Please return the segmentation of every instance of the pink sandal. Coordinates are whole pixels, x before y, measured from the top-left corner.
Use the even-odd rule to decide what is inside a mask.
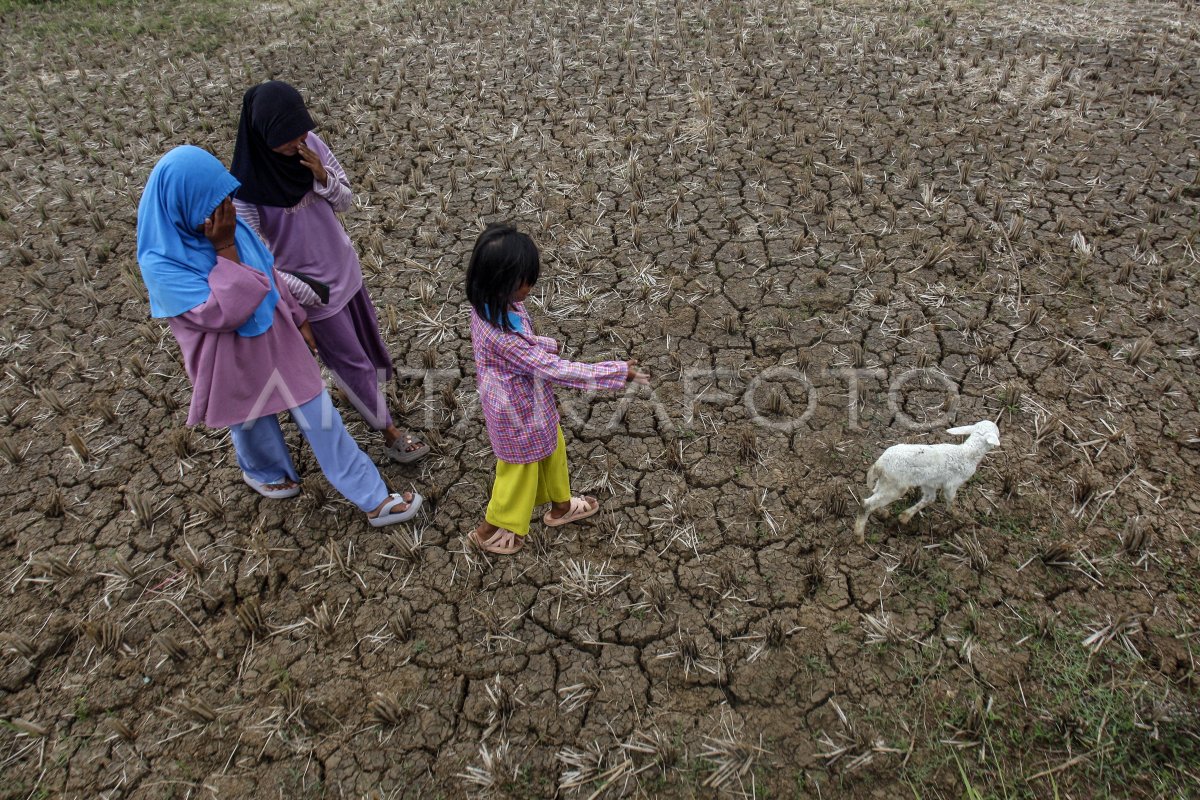
[[[556,527],[588,518],[598,512],[599,508],[598,500],[591,496],[576,497],[570,498],[570,507],[566,514],[556,518],[551,516],[551,512],[547,512],[543,518],[544,524],[549,527]]]
[[[513,555],[523,548],[524,537],[504,529],[500,529],[486,540],[479,540],[477,530],[472,531],[467,535],[470,541],[484,551],[499,555]],[[511,534],[515,540],[513,546],[509,547],[502,546],[500,542],[506,533]]]

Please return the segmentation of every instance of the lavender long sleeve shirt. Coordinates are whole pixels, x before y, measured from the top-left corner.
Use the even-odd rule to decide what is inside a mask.
[[[305,313],[282,281],[275,278],[280,294],[271,327],[261,335],[246,338],[235,331],[246,321],[269,292],[269,282],[262,272],[219,256],[209,277],[210,299],[186,313],[167,319],[181,350],[185,369],[193,386],[187,425],[203,424],[213,428],[225,427],[295,407],[315,398],[324,388],[319,367],[297,327],[306,320]]]
[[[284,273],[283,278],[304,303],[311,321],[323,320],[339,312],[363,286],[361,266],[352,242],[337,215],[353,206],[353,195],[343,168],[325,143],[315,133],[309,133],[305,143],[319,156],[327,172],[328,183],[322,184],[314,178],[313,189],[294,206],[287,208],[253,204],[234,199],[237,214],[256,231],[273,253],[276,268]],[[321,305],[308,287],[291,279],[287,273],[301,273],[331,287],[328,304]]]

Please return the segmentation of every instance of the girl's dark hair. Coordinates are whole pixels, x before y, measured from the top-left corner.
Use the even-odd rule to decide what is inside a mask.
[[[508,312],[512,297],[523,284],[533,286],[540,275],[540,261],[538,249],[530,237],[509,224],[491,223],[479,236],[474,246],[466,275],[466,296],[476,312],[490,324],[507,332],[514,331],[508,320]]]

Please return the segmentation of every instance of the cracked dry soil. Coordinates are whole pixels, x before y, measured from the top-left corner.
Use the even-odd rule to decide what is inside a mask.
[[[0,115],[1,413],[0,797],[960,797],[1187,797],[1200,790],[1196,654],[1200,624],[1197,227],[1200,24],[1192,2],[847,3],[715,2],[349,3],[286,2],[245,7],[200,2],[174,7],[15,6],[4,13]],[[242,90],[274,76],[300,86],[359,195],[346,219],[398,367],[392,402],[435,448],[420,468],[382,467],[391,482],[421,488],[432,502],[415,527],[376,532],[325,484],[308,451],[296,446],[307,492],[291,503],[262,501],[242,487],[225,432],[183,428],[189,389],[167,328],[149,318],[135,262],[135,204],[153,161],[175,143],[194,142],[229,160]],[[653,396],[561,396],[575,487],[600,496],[605,509],[588,524],[534,532],[518,558],[484,560],[461,541],[483,511],[492,463],[474,391],[460,278],[480,223],[506,218],[537,236],[545,275],[531,300],[542,327],[581,359],[633,355],[654,372]],[[876,518],[865,548],[854,545],[850,522],[869,462],[894,441],[943,441],[942,427],[997,418],[1004,438],[951,509],[935,504],[907,527]]]

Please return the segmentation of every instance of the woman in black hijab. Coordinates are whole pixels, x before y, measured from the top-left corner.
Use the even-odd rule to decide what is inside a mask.
[[[376,312],[364,285],[356,251],[336,214],[353,207],[353,195],[341,164],[314,131],[315,125],[298,91],[285,82],[272,81],[251,88],[245,94],[231,171],[241,183],[234,200],[238,213],[268,244],[283,279],[306,310],[322,361],[367,423],[384,435],[388,456],[402,463],[413,463],[428,454],[429,446],[394,425],[380,384],[393,376],[391,359],[379,333]]]

